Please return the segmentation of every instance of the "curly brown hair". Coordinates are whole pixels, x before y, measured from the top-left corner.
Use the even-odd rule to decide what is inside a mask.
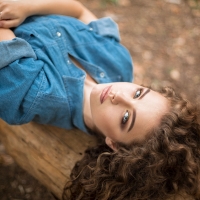
[[[71,174],[71,182],[67,183],[63,193],[63,199],[78,200],[153,200],[174,198],[178,196],[185,199],[185,195],[196,200],[200,200],[200,133],[199,112],[196,106],[192,105],[174,92],[172,88],[165,88],[160,92],[171,102],[171,110],[162,119],[160,125],[152,130],[148,138],[141,142],[136,141],[128,145],[119,144],[118,151],[113,151],[104,144],[98,146],[87,150],[83,159],[76,164]]]

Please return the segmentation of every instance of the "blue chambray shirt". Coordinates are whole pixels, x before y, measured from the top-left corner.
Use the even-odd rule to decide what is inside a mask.
[[[11,124],[22,124],[34,121],[44,124],[49,124],[68,129],[78,128],[85,132],[88,132],[83,119],[83,90],[86,73],[82,70],[74,65],[70,60],[69,55],[73,56],[80,63],[84,69],[97,83],[122,82],[133,82],[133,69],[131,57],[127,49],[120,44],[120,38],[117,25],[114,21],[109,18],[103,18],[92,22],[87,25],[76,19],[71,17],[52,15],[48,16],[36,16],[30,17],[21,25],[14,30],[16,37],[14,40],[0,42],[0,54],[1,58],[0,65],[0,118]]]

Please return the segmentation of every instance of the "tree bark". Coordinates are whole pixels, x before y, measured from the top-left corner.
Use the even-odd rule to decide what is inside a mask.
[[[67,130],[55,127],[48,125],[41,125],[32,122],[28,124],[23,125],[11,126],[0,120],[0,140],[5,146],[7,153],[10,154],[19,165],[38,180],[60,199],[61,199],[62,193],[65,183],[69,180],[69,176],[74,165],[78,160],[80,160],[84,152],[87,148],[96,144],[96,140],[94,136],[88,135],[76,129],[72,130]]]

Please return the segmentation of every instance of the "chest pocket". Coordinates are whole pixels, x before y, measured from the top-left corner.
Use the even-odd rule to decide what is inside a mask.
[[[32,85],[25,98],[24,97],[24,102],[23,106],[27,111],[26,119],[29,121],[33,120],[39,123],[45,124],[49,124],[57,126],[64,128],[69,128],[65,126],[68,124],[66,123],[70,121],[71,116],[69,104],[67,100],[66,93],[65,89],[63,84],[63,92],[55,93],[56,88],[59,88],[60,91],[62,87],[59,86],[49,81],[46,74],[44,70],[41,70],[39,74]]]

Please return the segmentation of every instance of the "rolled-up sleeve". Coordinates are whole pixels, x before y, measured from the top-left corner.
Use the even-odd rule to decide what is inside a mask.
[[[110,17],[106,17],[99,19],[91,22],[87,25],[92,28],[94,31],[103,36],[106,36],[115,38],[116,41],[120,42],[120,36],[118,26]]]
[[[0,69],[7,66],[8,65],[15,61],[26,57],[35,59],[37,58],[36,55],[33,50],[29,43],[24,40],[24,39],[19,38],[15,38],[12,40],[4,41],[0,42],[0,59],[1,57],[0,65]]]
[[[30,107],[33,103],[33,101],[25,106],[24,99],[29,91],[30,88],[35,80],[42,69],[44,65],[43,61],[37,59],[36,55],[30,44],[24,40],[19,38],[14,39],[9,41],[4,41],[0,42],[0,57],[1,55],[0,64],[0,118],[10,124],[19,124],[26,123],[30,121],[26,116]]]

